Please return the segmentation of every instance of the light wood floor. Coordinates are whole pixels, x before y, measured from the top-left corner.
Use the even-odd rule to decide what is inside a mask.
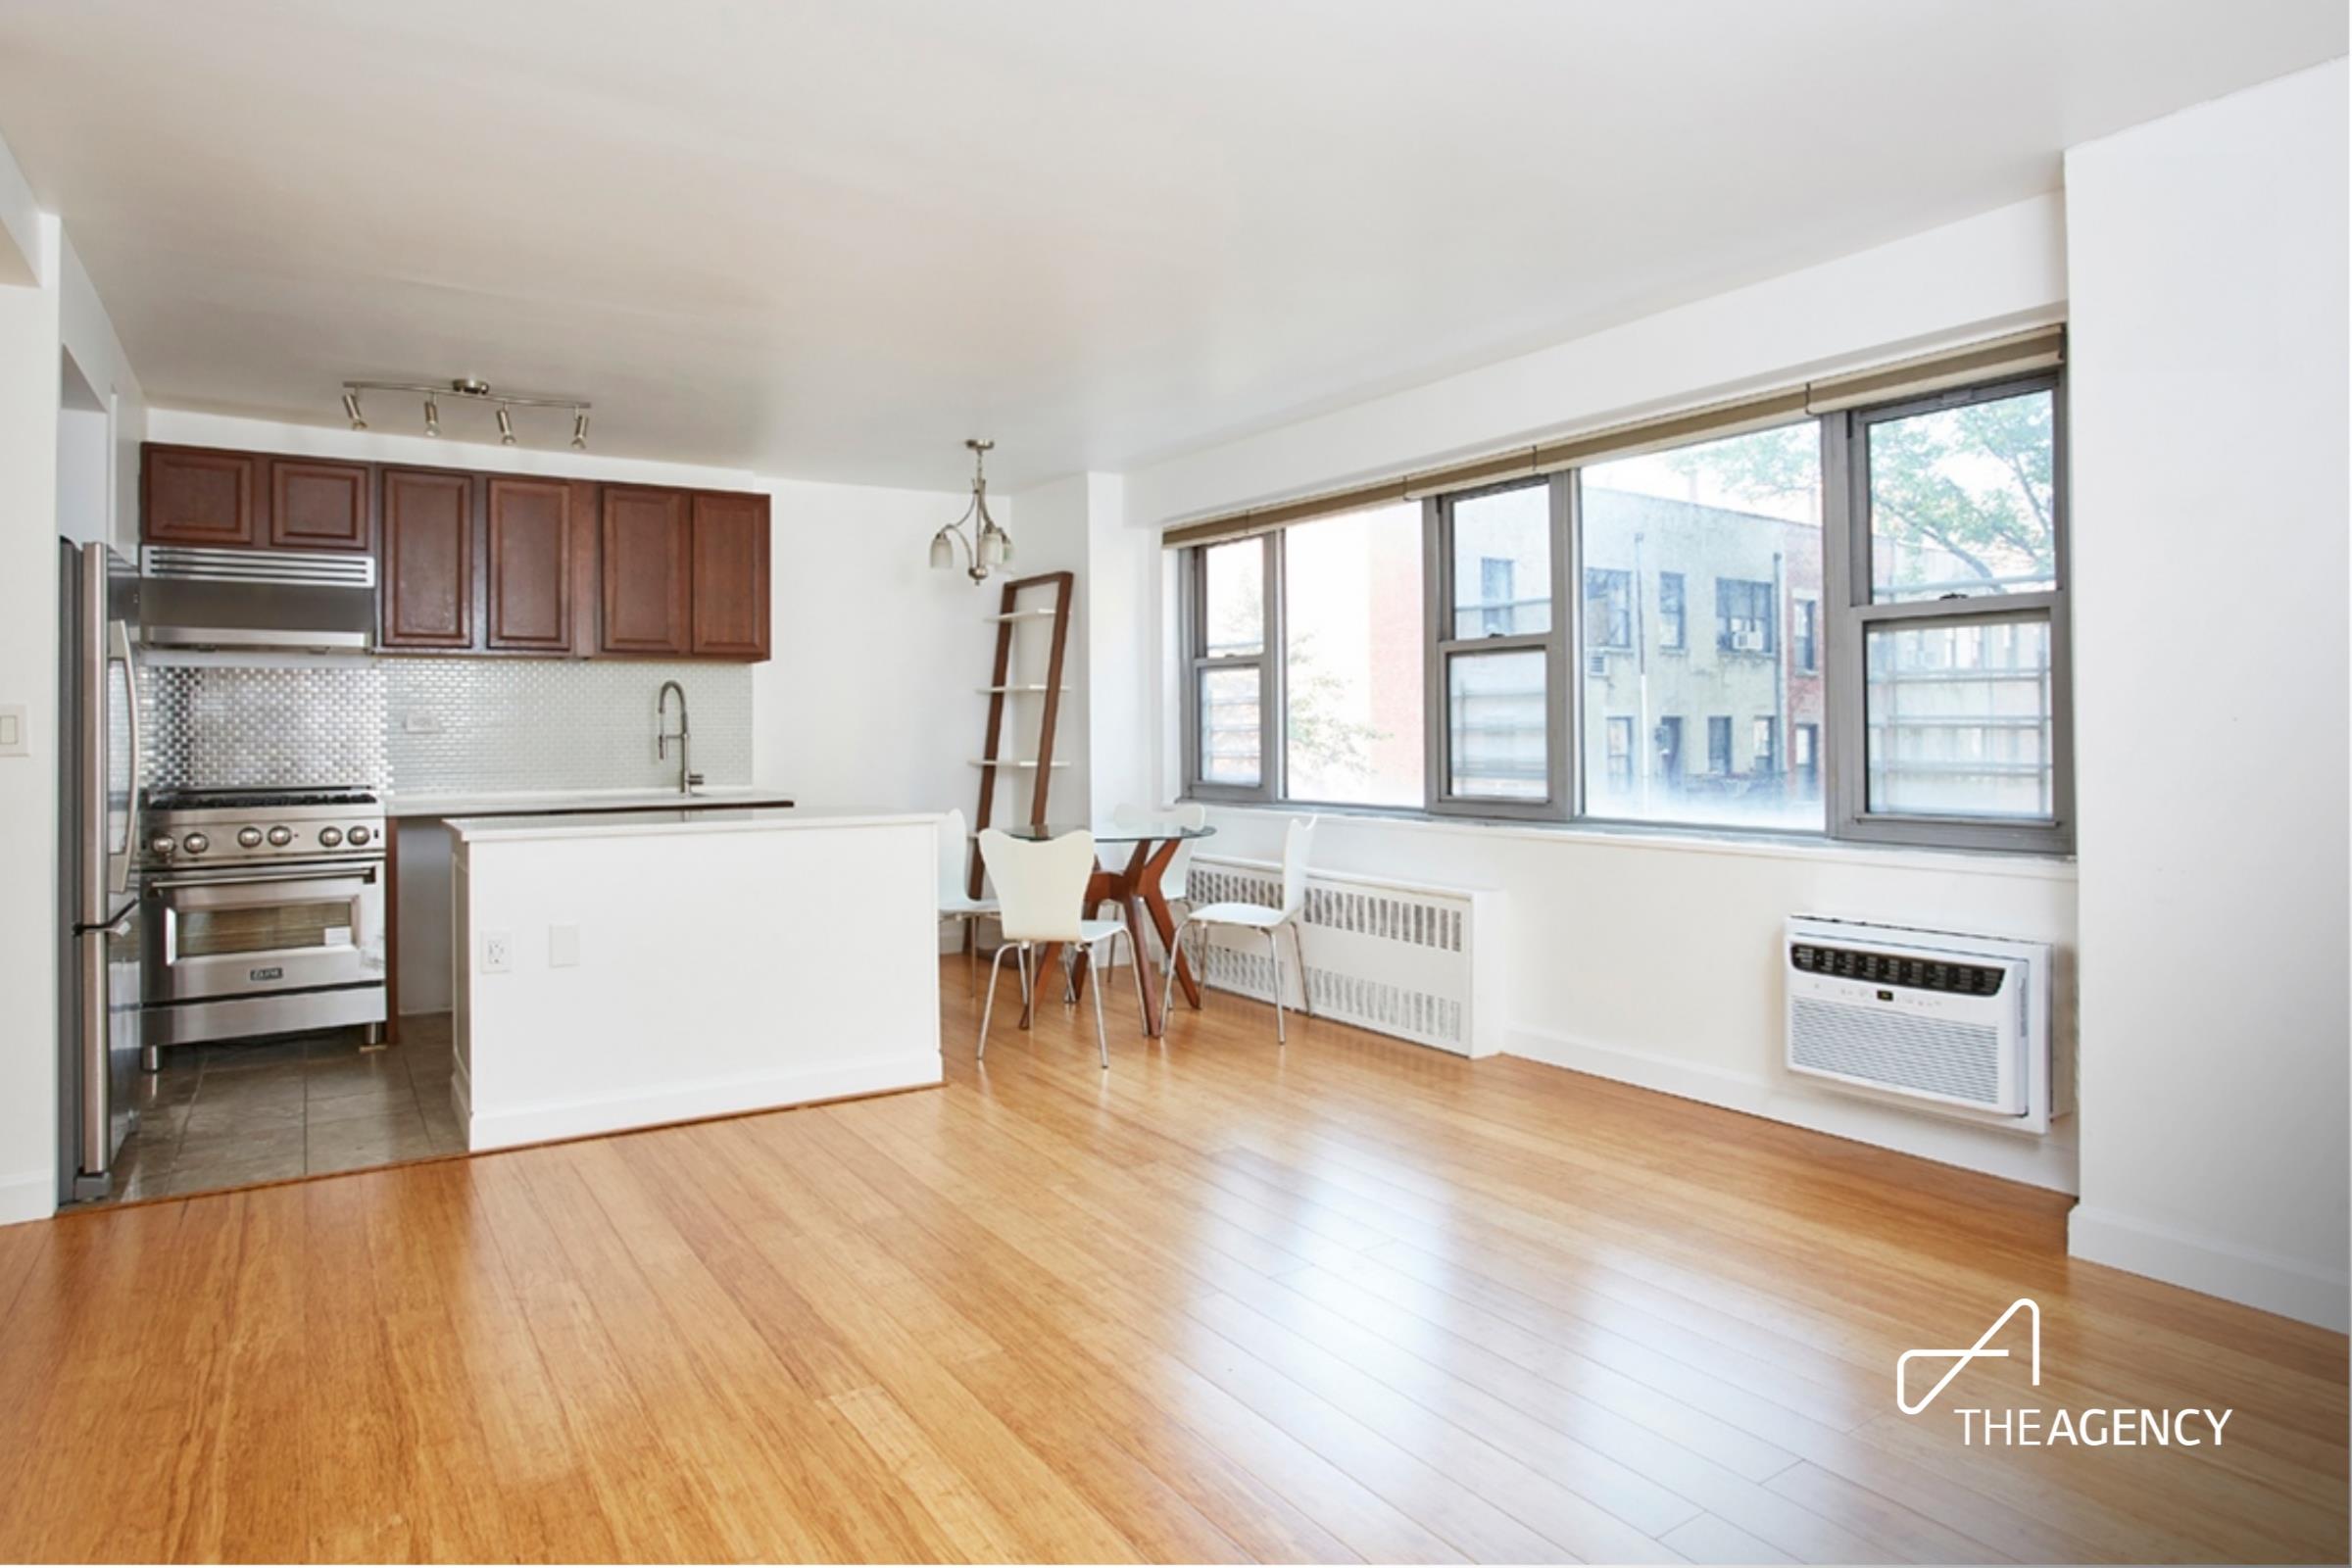
[[[2062,1202],[2047,1195],[1511,1059],[1470,1063],[1326,1024],[1297,1025],[1279,1052],[1265,1010],[1219,994],[1152,1045],[1124,1010],[1107,1076],[1095,1067],[1091,1026],[1052,1004],[1025,1038],[1004,1007],[985,1071],[974,1067],[962,967],[944,967],[951,1082],[942,1091],[138,1206],[0,1230],[0,1558],[630,1558],[2345,1560],[2345,1340],[2065,1258]],[[2221,1448],[1963,1449],[1951,1404],[2232,1406]],[[1975,1363],[1925,1416],[1895,1413],[1891,1369],[1904,1348],[1966,1345],[2019,1294],[2043,1307],[2043,1384],[2027,1390],[2022,1361]]]

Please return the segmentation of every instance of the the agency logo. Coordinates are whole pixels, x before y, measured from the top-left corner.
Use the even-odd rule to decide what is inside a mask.
[[[1964,1349],[1936,1348],[1914,1348],[1902,1352],[1897,1361],[1895,1374],[1898,1408],[1907,1415],[1918,1415],[1943,1392],[1967,1365],[1979,1358],[2011,1356],[2008,1348],[1987,1348],[1988,1344],[2021,1310],[2027,1315],[2031,1385],[2040,1386],[2040,1314],[2036,1301],[2021,1297],[1996,1318],[1972,1347]],[[1916,1403],[1905,1399],[1907,1370],[1913,1359],[1948,1359],[1953,1363]]]
[[[1965,1446],[2219,1446],[2233,1410],[2193,1407],[2155,1409],[2131,1407],[2056,1408],[1954,1405]],[[2031,1298],[2015,1299],[1967,1348],[1914,1348],[1899,1353],[1895,1369],[1896,1401],[1902,1414],[1914,1416],[1924,1413],[1972,1363],[1982,1359],[2012,1357],[2013,1348],[1991,1343],[2023,1313],[2030,1385],[2038,1388],[2041,1381],[2041,1321],[2039,1305]],[[1914,1360],[1949,1361],[1941,1376],[1915,1400],[1908,1396],[1909,1368]]]

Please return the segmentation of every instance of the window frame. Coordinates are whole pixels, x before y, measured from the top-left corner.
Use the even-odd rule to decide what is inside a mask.
[[[1242,539],[1219,541],[1184,552],[1180,576],[1180,611],[1185,636],[1184,764],[1187,797],[1208,802],[1275,804],[1282,800],[1282,660],[1276,656],[1283,643],[1281,531],[1271,530]],[[1253,786],[1207,780],[1202,776],[1201,685],[1210,670],[1253,669],[1257,672],[1259,699],[1259,779]],[[1209,551],[1254,538],[1261,545],[1262,604],[1260,647],[1254,655],[1207,655],[1206,575]]]
[[[2071,585],[2068,426],[2065,368],[1968,384],[1899,401],[1851,409],[1825,416],[1825,472],[1843,476],[1824,483],[1825,612],[1823,678],[1827,730],[1823,737],[1828,834],[1835,840],[1916,848],[1970,849],[2070,856],[2074,850],[2072,662],[2069,590]],[[1891,625],[1949,626],[2045,619],[2051,644],[2051,817],[2045,818],[1910,813],[1871,809],[1868,801],[1868,700],[1866,655],[1870,631]],[[1870,554],[1869,433],[1873,426],[1926,414],[2046,391],[2052,399],[2052,479],[2053,589],[2035,592],[1873,603]]]
[[[1599,455],[1552,470],[1419,495],[1423,533],[1424,800],[1419,808],[1292,801],[1287,792],[1285,529],[1241,536],[1260,540],[1265,609],[1263,646],[1255,656],[1205,656],[1207,552],[1238,538],[1185,545],[1177,556],[1185,795],[1207,802],[1339,809],[1377,815],[1537,822],[1713,837],[2070,856],[2075,841],[2069,422],[2062,366],[1789,419],[1815,425],[1821,447],[1821,587],[1805,595],[1782,581],[1765,624],[1770,647],[1757,656],[1790,663],[1798,649],[1797,606],[1813,605],[1812,664],[1793,670],[1822,682],[1823,706],[1818,722],[1776,724],[1775,760],[1793,779],[1796,728],[1812,730],[1812,777],[1824,813],[1820,829],[1605,816],[1588,809],[1587,768],[1609,760],[1586,758],[1586,656],[1627,651],[1606,643],[1588,648],[1581,494],[1584,471],[1620,454]],[[2050,631],[2051,816],[2045,819],[1872,811],[1868,807],[1867,649],[1870,632],[1894,624],[1927,626],[2045,620]],[[2052,397],[2053,589],[1948,600],[1871,601],[1868,438],[1876,424],[2045,390]],[[1540,800],[1452,794],[1448,667],[1452,657],[1525,650],[1543,654],[1545,676],[1545,793]],[[1547,632],[1457,636],[1453,514],[1460,504],[1536,486],[1546,489],[1552,612]],[[1201,779],[1200,688],[1206,671],[1254,667],[1260,706],[1260,779],[1253,787]],[[1655,645],[1660,653],[1690,649],[1691,573],[1659,571],[1682,578],[1682,640]],[[1636,577],[1629,592],[1633,651],[1648,636],[1642,583]],[[1693,776],[1688,725],[1678,757],[1682,777]],[[1652,735],[1636,734],[1637,751],[1656,744]]]
[[[1572,813],[1568,761],[1569,647],[1581,640],[1582,608],[1570,585],[1581,584],[1561,543],[1568,490],[1561,473],[1514,479],[1424,497],[1425,678],[1425,810],[1432,815],[1522,820],[1566,820]],[[1447,676],[1449,660],[1458,655],[1494,654],[1531,650],[1544,654],[1546,793],[1539,800],[1450,793],[1452,726]],[[1546,491],[1551,612],[1547,631],[1467,638],[1456,636],[1453,517],[1459,504],[1540,485]]]

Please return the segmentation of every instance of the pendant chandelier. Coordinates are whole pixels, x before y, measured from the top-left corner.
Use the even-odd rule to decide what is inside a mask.
[[[964,514],[954,523],[939,529],[929,545],[929,563],[933,568],[952,569],[957,564],[955,545],[961,545],[968,578],[976,585],[988,578],[991,568],[1008,564],[1014,552],[1009,534],[991,516],[986,500],[985,454],[994,447],[993,441],[970,437],[964,444],[975,456],[971,502]],[[965,525],[970,524],[974,532],[967,535]]]

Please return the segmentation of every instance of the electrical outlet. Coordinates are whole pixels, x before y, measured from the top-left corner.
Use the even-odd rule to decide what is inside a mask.
[[[510,972],[512,965],[512,942],[508,933],[484,933],[482,940],[482,972],[489,974],[501,974]]]
[[[405,734],[431,735],[442,733],[443,727],[439,714],[430,709],[411,709],[404,713],[403,726]]]

